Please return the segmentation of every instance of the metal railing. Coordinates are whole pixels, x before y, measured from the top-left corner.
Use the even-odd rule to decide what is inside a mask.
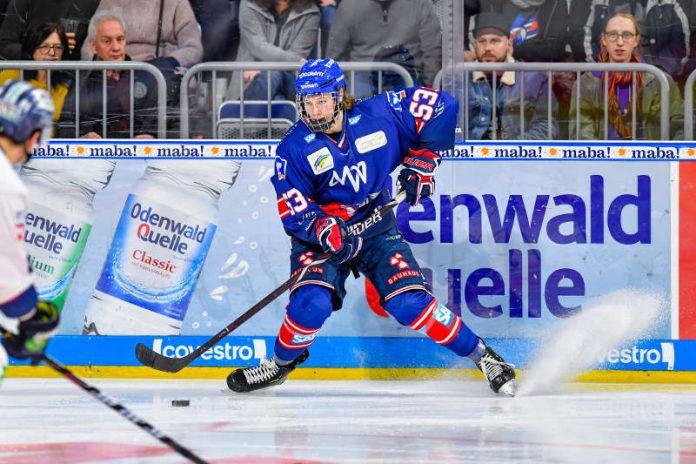
[[[696,70],[694,70],[688,77],[685,84],[684,93],[684,132],[685,140],[693,140],[694,134],[694,85],[696,82]]]
[[[182,79],[180,94],[180,108],[181,112],[180,131],[180,138],[188,138],[190,134],[190,111],[189,94],[191,83],[194,77],[198,76],[197,82],[201,82],[200,75],[205,72],[212,72],[211,82],[212,110],[210,115],[213,133],[213,138],[217,138],[217,118],[216,95],[218,95],[218,73],[231,73],[237,71],[240,89],[244,89],[242,71],[247,70],[274,71],[291,71],[296,73],[301,67],[302,63],[272,62],[209,62],[197,64],[186,71]],[[343,71],[350,76],[351,85],[348,90],[348,94],[353,94],[355,89],[355,72],[378,71],[378,92],[382,91],[383,84],[382,80],[383,72],[393,72],[403,79],[406,86],[410,87],[414,85],[412,77],[404,68],[394,63],[382,62],[338,62]],[[271,115],[270,73],[267,73],[268,105],[268,114]],[[240,92],[241,112],[240,117],[242,129],[244,122],[244,92]],[[271,121],[269,116],[268,126],[270,133]]]
[[[135,81],[134,76],[134,71],[145,71],[152,75],[157,84],[157,133],[159,138],[166,138],[166,82],[160,70],[150,63],[127,61],[111,61],[107,62],[101,61],[84,62],[78,61],[8,61],[0,60],[0,69],[14,69],[19,70],[22,77],[24,72],[30,70],[47,70],[47,87],[51,89],[51,71],[102,71],[102,123],[103,133],[106,133],[107,120],[107,84],[106,73],[110,70],[123,70],[130,71],[130,110],[129,117],[131,138],[133,138],[135,113],[133,101]],[[74,87],[76,118],[75,122],[76,132],[79,136],[80,106],[80,73],[76,72]]]
[[[647,72],[655,75],[660,84],[660,102],[669,102],[669,82],[663,71],[652,65],[641,63],[525,63],[521,62],[501,63],[463,62],[455,65],[454,73],[462,73],[465,79],[464,90],[466,92],[463,106],[465,119],[464,129],[468,132],[469,123],[468,100],[468,79],[471,72],[477,71],[493,73],[493,88],[497,88],[496,81],[496,72],[512,71],[521,72],[537,72],[546,74],[548,81],[548,112],[547,117],[549,139],[551,135],[552,115],[551,107],[552,89],[552,78],[554,72],[572,72],[576,74],[575,89],[576,106],[577,110],[575,119],[576,133],[580,135],[580,75],[584,72],[633,72]],[[660,104],[660,132],[662,140],[669,140],[669,104]],[[608,99],[604,98],[604,136],[608,139]],[[520,115],[522,126],[521,134],[524,132],[524,85],[520,97]],[[493,92],[492,121],[495,133],[497,106],[497,92]],[[632,115],[633,138],[635,139],[637,121],[635,107],[637,99],[632,99],[633,106]],[[442,88],[443,69],[435,77],[434,88]],[[604,80],[604,96],[608,94],[608,80]],[[636,79],[633,79],[633,93],[635,94]]]

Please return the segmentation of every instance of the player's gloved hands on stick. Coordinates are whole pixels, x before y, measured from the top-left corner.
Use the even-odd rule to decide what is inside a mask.
[[[49,339],[54,335],[57,330],[60,318],[58,309],[52,302],[40,301],[37,305],[35,312],[30,318],[22,321],[18,325],[18,334],[6,332],[2,340],[3,345],[9,355],[14,358],[21,359],[32,358],[36,363],[43,354]]]
[[[362,245],[362,238],[355,236],[349,234],[345,223],[341,218],[330,216],[326,216],[318,219],[315,225],[315,234],[324,251],[332,253],[341,264],[356,257],[360,250]]]
[[[441,160],[440,156],[426,149],[414,150],[409,148],[409,155],[405,157],[402,163],[404,166],[399,174],[398,179],[399,184],[406,194],[406,201],[413,206],[417,205],[421,199],[429,197],[435,193],[435,187],[433,174],[439,165]]]

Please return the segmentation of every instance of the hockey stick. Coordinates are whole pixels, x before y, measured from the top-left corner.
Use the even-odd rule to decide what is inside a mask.
[[[142,419],[118,402],[105,394],[95,387],[85,382],[64,366],[46,354],[42,354],[41,359],[52,368],[77,385],[99,401],[114,410],[125,418],[177,452],[192,462],[198,464],[207,464],[207,462],[179,443],[162,432],[146,421]]]
[[[202,345],[184,357],[178,358],[170,358],[154,351],[141,343],[137,343],[135,352],[137,359],[144,365],[164,372],[175,373],[187,366],[245,322],[292,287],[304,274],[311,266],[321,264],[331,257],[331,253],[324,253],[316,260],[304,267],[303,271],[294,275],[245,312]],[[367,219],[350,227],[351,234],[358,234],[380,221],[383,216],[397,206],[405,197],[405,192],[399,192],[393,200],[383,206]]]

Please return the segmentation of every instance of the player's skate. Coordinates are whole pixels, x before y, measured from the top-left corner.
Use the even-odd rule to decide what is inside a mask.
[[[283,383],[287,377],[298,365],[303,363],[309,356],[309,351],[307,349],[301,354],[291,363],[283,366],[278,365],[274,359],[264,359],[259,366],[242,368],[233,371],[227,378],[227,385],[232,391],[239,392],[248,392],[275,385],[279,385]]]
[[[479,370],[483,373],[491,388],[495,393],[499,393],[508,396],[514,396],[516,392],[517,386],[515,379],[516,375],[514,370],[514,366],[505,362],[494,350],[486,346],[484,354],[476,364]]]

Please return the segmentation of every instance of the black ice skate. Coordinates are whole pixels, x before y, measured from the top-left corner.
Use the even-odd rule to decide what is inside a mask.
[[[306,361],[309,356],[308,350],[306,350],[291,363],[283,366],[278,365],[274,359],[264,359],[259,366],[242,368],[233,371],[227,378],[227,385],[232,391],[239,392],[248,392],[275,385],[279,385],[283,383],[291,372],[300,364]]]
[[[508,396],[514,396],[516,392],[517,387],[515,378],[516,376],[513,365],[507,363],[494,351],[490,347],[486,346],[484,354],[479,361],[475,363],[478,369],[483,373],[491,388],[495,393],[499,393]]]

